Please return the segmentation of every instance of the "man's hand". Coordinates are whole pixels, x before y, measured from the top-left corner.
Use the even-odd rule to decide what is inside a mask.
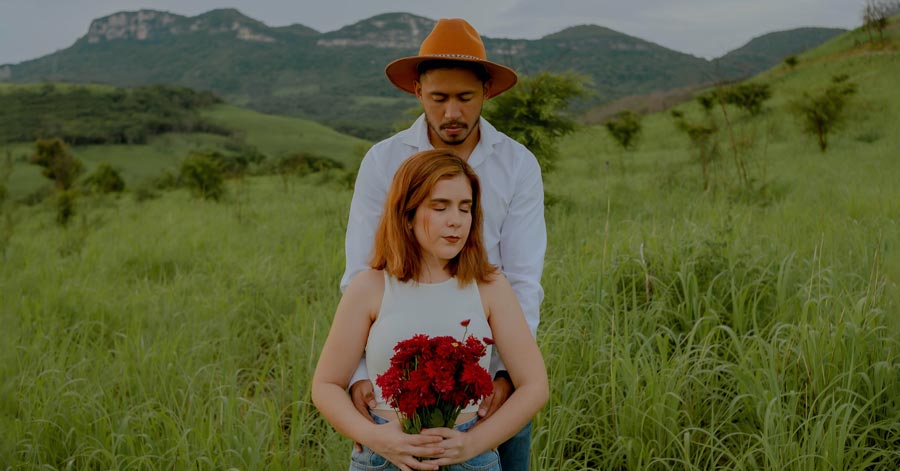
[[[478,414],[480,418],[485,419],[489,417],[506,402],[506,401],[512,393],[514,388],[512,383],[508,376],[497,376],[493,382],[493,390],[492,394],[488,396],[481,402]]]
[[[368,409],[376,407],[376,403],[374,393],[374,388],[370,380],[359,380],[350,387],[350,392],[351,400],[355,408],[370,422],[375,423],[370,414]],[[363,451],[360,443],[354,443],[354,447],[359,452]]]

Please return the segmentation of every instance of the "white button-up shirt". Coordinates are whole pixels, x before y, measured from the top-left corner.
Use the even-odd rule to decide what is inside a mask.
[[[497,130],[483,118],[479,118],[480,139],[467,161],[479,177],[482,195],[484,243],[491,263],[499,266],[509,281],[521,305],[532,334],[536,336],[539,320],[539,307],[544,295],[540,282],[546,248],[546,232],[543,201],[543,189],[539,164],[533,154],[525,147]],[[340,288],[344,291],[355,274],[368,268],[377,227],[380,221],[387,193],[395,172],[406,159],[416,152],[433,149],[429,139],[424,114],[411,127],[373,146],[361,162],[352,199],[345,242],[346,265]],[[363,363],[354,375],[350,384],[368,377]],[[495,350],[491,365],[492,373],[504,368]]]

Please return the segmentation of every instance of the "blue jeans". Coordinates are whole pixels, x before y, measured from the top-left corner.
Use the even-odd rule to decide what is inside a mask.
[[[384,458],[363,446],[361,452],[356,451],[355,446],[351,456],[350,471],[394,471],[399,469]],[[456,464],[443,468],[452,471],[501,471],[499,453],[495,450],[489,450],[463,463]],[[477,422],[477,416],[469,421],[455,426],[456,430],[464,432],[470,429]],[[389,421],[381,417],[370,413],[376,424],[384,424]]]
[[[527,425],[515,435],[498,447],[502,469],[513,471],[528,471],[530,463],[530,453],[532,422],[530,420]]]

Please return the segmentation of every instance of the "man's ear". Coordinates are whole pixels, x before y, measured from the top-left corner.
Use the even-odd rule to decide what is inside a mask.
[[[422,86],[420,81],[417,80],[413,83],[415,83],[414,87],[415,93],[416,98],[420,100],[421,102],[422,96]]]
[[[484,99],[487,100],[491,98],[492,97],[491,90],[492,86],[492,82],[493,81],[489,80],[483,83],[483,91]]]

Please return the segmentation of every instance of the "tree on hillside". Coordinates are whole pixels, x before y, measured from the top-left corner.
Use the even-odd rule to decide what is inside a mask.
[[[799,61],[798,57],[795,55],[791,55],[784,58],[783,63],[791,70],[792,70],[798,65]]]
[[[845,110],[850,96],[856,92],[856,85],[848,80],[849,76],[841,74],[832,78],[832,83],[820,93],[811,95],[806,93],[791,104],[795,113],[800,117],[804,131],[809,134],[815,135],[822,153],[826,152],[828,145],[828,135],[838,129],[845,119]]]
[[[4,258],[12,236],[14,228],[14,219],[12,213],[12,208],[7,205],[6,201],[8,197],[7,182],[14,169],[13,160],[11,152],[7,149],[5,158],[0,165],[0,217],[2,217],[2,221],[0,221],[0,259]]]
[[[723,104],[730,104],[742,109],[754,116],[759,114],[765,101],[771,97],[771,88],[769,84],[761,83],[742,83],[726,87],[724,86],[717,86],[717,88],[697,96],[696,100],[707,114],[710,114],[715,106]]]
[[[718,127],[708,114],[706,122],[691,122],[687,120],[682,112],[674,109],[671,113],[676,127],[686,135],[697,152],[696,159],[700,166],[704,192],[713,189],[711,174],[711,167],[713,162],[719,157],[720,153],[716,135],[718,131]]]
[[[722,98],[725,103],[731,104],[743,109],[753,116],[757,115],[761,112],[763,103],[771,97],[771,90],[769,85],[764,83],[743,83],[728,88],[723,91]]]
[[[556,74],[543,72],[534,76],[522,77],[516,87],[490,101],[484,111],[483,116],[497,128],[525,146],[534,153],[544,174],[551,171],[558,156],[556,145],[558,139],[576,130],[576,123],[566,112],[572,99],[587,96],[586,79],[574,74]]]
[[[77,194],[74,184],[78,177],[83,171],[83,165],[69,151],[65,143],[59,138],[52,139],[38,139],[35,143],[35,153],[29,158],[30,162],[43,168],[42,174],[54,182],[57,204],[57,222],[65,227],[74,214]]]
[[[626,110],[618,114],[615,118],[611,119],[604,124],[609,133],[622,148],[624,150],[631,150],[635,148],[642,129],[639,116],[630,110]]]
[[[604,125],[608,132],[624,151],[632,150],[637,146],[637,142],[641,131],[641,125],[639,115],[629,110],[618,113],[614,118],[607,121]],[[620,169],[623,175],[625,174],[625,157],[621,152],[619,158]]]
[[[862,13],[863,28],[868,32],[871,42],[873,39],[873,32],[877,33],[879,38],[880,43],[884,44],[884,37],[883,33],[889,23],[889,18],[900,10],[900,1],[896,0],[867,0],[863,8]]]

